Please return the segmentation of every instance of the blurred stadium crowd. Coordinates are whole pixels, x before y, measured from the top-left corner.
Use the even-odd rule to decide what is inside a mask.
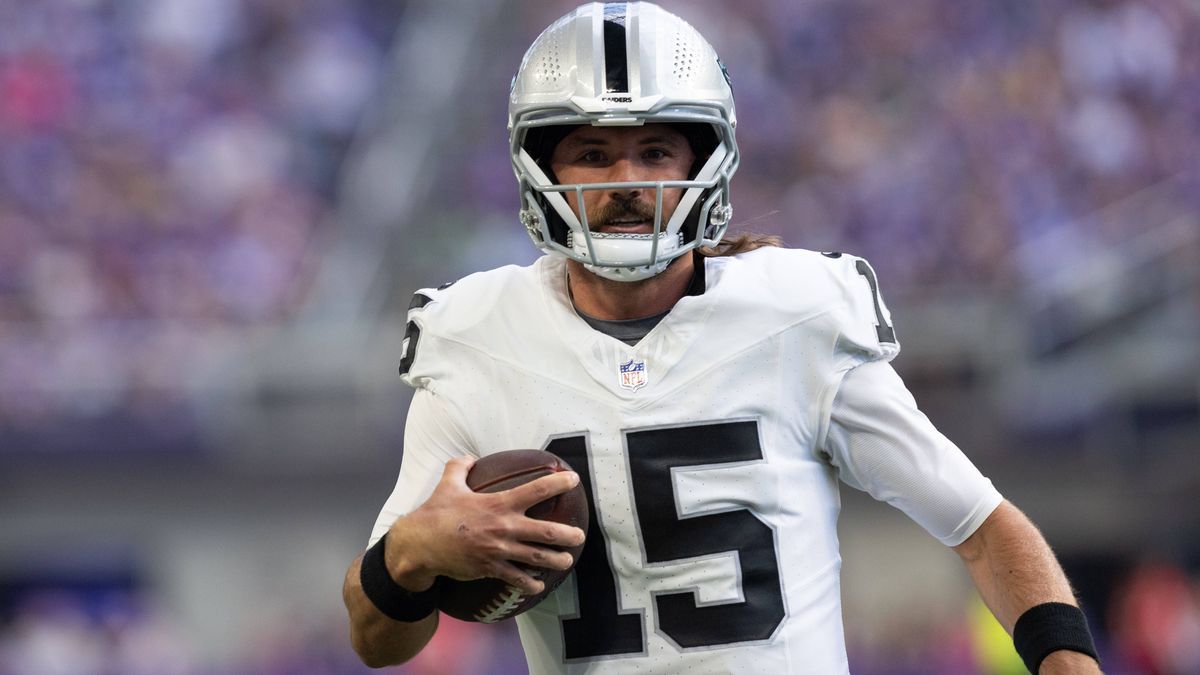
[[[361,0],[54,0],[0,3],[0,456],[60,450],[112,453],[103,431],[132,419],[174,441],[145,450],[167,453],[195,442],[194,389],[208,367],[253,333],[282,325],[304,305],[327,244],[338,236],[339,169],[371,98],[395,76],[387,57],[408,3]],[[853,251],[871,259],[888,292],[1018,292],[1030,282],[1034,266],[1129,240],[1143,224],[1124,218],[1097,226],[1092,214],[1166,182],[1177,186],[1188,211],[1200,212],[1200,6],[1187,0],[911,0],[906,2],[747,0],[695,3],[696,23],[711,32],[733,75],[744,161],[735,182],[735,225],[781,235],[792,246]],[[231,666],[206,664],[186,632],[141,589],[122,583],[43,590],[0,582],[0,675],[72,673],[307,673],[360,671],[337,622],[273,626],[260,637],[257,650]],[[1090,608],[1113,673],[1200,674],[1200,577],[1183,562],[1131,562],[1105,606]],[[486,126],[470,130],[439,171],[458,180],[446,213],[505,229],[482,233],[497,240],[521,240],[503,136],[504,90],[527,40],[572,3],[507,3],[494,40],[504,56],[477,66],[488,79],[475,88]],[[865,641],[847,626],[856,673],[1021,673],[1003,649],[995,653],[966,605],[960,613],[925,626],[898,620],[895,635]],[[443,644],[401,673],[476,672],[472,661],[490,653],[493,673],[523,669],[510,627],[489,632],[458,625],[438,638]],[[407,234],[418,252],[460,233],[420,229],[419,221]],[[396,261],[399,294],[444,279],[410,278]]]
[[[400,9],[387,3],[259,1],[57,2],[0,4],[0,323],[0,425],[24,428],[53,422],[59,415],[90,417],[133,412],[150,419],[169,411],[204,361],[235,332],[285,318],[302,300],[327,231],[338,167],[367,99],[373,95]]]
[[[0,10],[0,314],[0,425],[36,425],[59,414],[90,416],[152,408],[149,419],[193,384],[199,370],[240,332],[286,318],[304,299],[325,242],[331,237],[337,170],[364,105],[385,75],[383,58],[400,10],[394,4],[231,0],[128,3],[59,0],[45,3],[6,3]],[[1200,51],[1194,5],[1181,0],[940,3],[924,0],[901,5],[854,2],[739,2],[737,14],[715,4],[701,8],[732,64],[745,160],[739,177],[736,225],[782,234],[792,246],[851,249],[871,259],[894,294],[911,288],[1021,285],[1021,269],[1012,252],[1044,231],[1066,228],[1064,256],[1097,240],[1119,241],[1140,223],[1121,221],[1114,232],[1072,226],[1106,206],[1182,174],[1196,208],[1200,193],[1195,177]],[[478,210],[507,221],[515,203],[500,140],[460,157]],[[514,59],[495,59],[476,102],[500,115]],[[547,12],[526,3],[512,11],[532,17],[511,26],[534,26]],[[499,139],[498,118],[479,133]],[[513,44],[523,45],[523,31],[509,29]]]

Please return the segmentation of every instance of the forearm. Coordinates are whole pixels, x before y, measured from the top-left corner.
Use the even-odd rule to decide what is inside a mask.
[[[1077,604],[1067,579],[1048,544],[1034,525],[1012,504],[1006,501],[1001,503],[974,535],[954,550],[962,557],[983,600],[1010,635],[1016,622],[1023,612],[1036,605],[1048,602]]]
[[[1029,519],[1008,501],[1001,503],[973,535],[954,550],[962,557],[982,598],[1008,633],[1012,635],[1018,619],[1031,608],[1046,603],[1061,603],[1078,606],[1066,576],[1045,539]],[[1068,649],[1060,649],[1050,653],[1041,663],[1040,674],[1091,674],[1100,672],[1097,662],[1088,655]]]
[[[377,668],[406,662],[422,650],[435,633],[438,625],[438,615],[436,611],[423,620],[411,623],[394,620],[382,614],[363,593],[360,581],[360,567],[362,559],[361,554],[351,565],[346,574],[343,589],[343,597],[350,619],[351,640],[354,650],[368,667]]]
[[[525,514],[532,506],[576,487],[580,478],[573,472],[557,472],[497,493],[476,493],[465,483],[472,461],[461,457],[448,462],[438,487],[420,507],[394,521],[386,535],[348,568],[343,587],[343,598],[349,614],[352,645],[367,666],[380,667],[408,661],[424,648],[438,628],[437,610],[417,621],[406,621],[432,609],[437,590],[431,590],[439,576],[461,581],[488,578],[499,579],[532,595],[542,592],[545,583],[533,576],[532,566],[568,571],[574,562],[571,553],[560,549],[583,544],[585,531],[574,526],[531,518]],[[364,577],[372,594],[369,599],[362,584]],[[367,576],[362,575],[364,556],[367,561]]]

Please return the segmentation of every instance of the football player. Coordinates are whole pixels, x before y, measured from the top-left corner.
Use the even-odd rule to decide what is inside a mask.
[[[735,107],[727,73],[710,44],[685,21],[647,2],[585,4],[548,27],[529,48],[513,81],[509,110],[511,154],[521,196],[520,221],[545,255],[528,267],[507,266],[415,295],[400,372],[414,389],[398,483],[380,513],[367,552],[349,567],[344,588],[355,650],[372,667],[403,662],[420,651],[436,631],[438,579],[499,578],[528,594],[543,590],[531,568],[574,569],[573,578],[517,620],[531,673],[847,673],[841,612],[837,531],[838,480],[899,508],[962,557],[981,594],[1035,673],[1099,673],[1087,625],[1058,562],[1036,528],[922,415],[889,362],[900,348],[872,266],[858,256],[783,249],[766,237],[723,238],[731,217],[730,180],[738,165]],[[577,472],[551,475],[507,492],[475,495],[464,482],[474,457],[514,448],[542,448],[563,457]],[[589,531],[526,518],[526,507],[582,483],[592,514]],[[578,562],[554,547],[576,545],[587,537]]]

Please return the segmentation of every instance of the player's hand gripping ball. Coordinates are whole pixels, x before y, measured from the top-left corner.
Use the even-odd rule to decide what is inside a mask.
[[[459,620],[491,623],[510,618],[530,609],[550,594],[569,574],[571,570],[556,570],[528,567],[534,577],[544,582],[544,590],[538,595],[529,595],[499,579],[481,579],[470,581],[442,579],[438,609]],[[489,493],[504,491],[556,472],[573,470],[564,460],[549,452],[538,450],[512,450],[485,455],[472,466],[466,480],[469,487],[476,492]],[[528,517],[576,526],[587,532],[590,513],[581,483],[565,493],[535,504],[525,512]],[[564,548],[577,562],[584,544]]]

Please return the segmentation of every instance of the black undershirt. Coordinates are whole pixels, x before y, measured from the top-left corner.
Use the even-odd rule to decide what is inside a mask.
[[[670,313],[669,309],[659,314],[649,317],[624,320],[607,320],[589,316],[575,307],[576,313],[593,329],[622,341],[631,346],[635,345],[643,338],[664,318]],[[706,288],[703,256],[695,254],[694,273],[685,295],[692,296],[702,295]]]

